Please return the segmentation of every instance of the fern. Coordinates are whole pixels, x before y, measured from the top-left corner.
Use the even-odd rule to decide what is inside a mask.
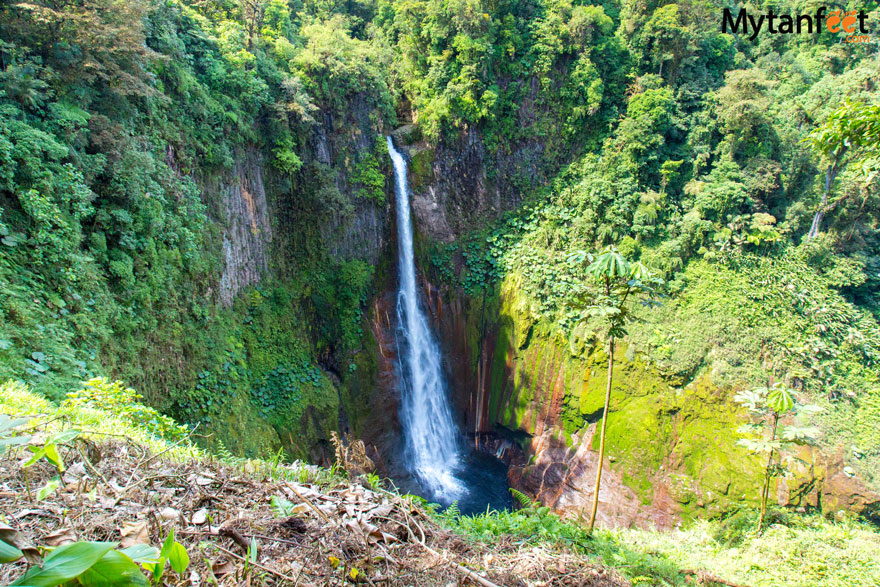
[[[459,506],[457,500],[448,506],[444,513],[450,519],[454,519],[460,517],[460,511]]]
[[[527,509],[537,509],[540,505],[540,503],[522,492],[514,488],[510,488],[509,490],[513,496],[521,506],[522,508]]]

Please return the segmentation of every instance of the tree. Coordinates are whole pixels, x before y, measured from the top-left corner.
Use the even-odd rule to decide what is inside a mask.
[[[769,388],[765,387],[739,392],[733,400],[745,406],[756,421],[740,427],[739,432],[746,436],[737,442],[755,454],[762,453],[767,454],[767,460],[764,470],[764,477],[760,497],[760,513],[758,525],[758,534],[762,532],[765,519],[771,479],[786,473],[785,465],[774,462],[774,458],[786,447],[813,443],[819,433],[817,428],[792,425],[780,427],[780,419],[787,415],[798,416],[819,411],[817,406],[799,404],[794,391],[779,382]]]
[[[825,123],[812,131],[805,140],[827,163],[823,194],[806,239],[813,239],[818,235],[823,216],[834,209],[843,200],[838,200],[829,204],[829,196],[835,179],[845,166],[849,163],[866,174],[866,183],[871,183],[880,171],[880,104],[866,105],[864,103],[848,101],[831,113]]]
[[[255,36],[260,33],[264,21],[267,3],[267,0],[239,0],[241,15],[247,28],[248,40],[247,50],[253,53],[254,40]]]
[[[627,303],[638,296],[646,303],[655,303],[656,290],[664,281],[654,276],[641,262],[631,263],[613,246],[608,246],[596,258],[580,250],[569,256],[569,261],[578,264],[589,263],[585,271],[599,287],[586,289],[581,295],[576,296],[573,305],[583,308],[575,328],[595,317],[606,323],[608,330],[608,361],[607,380],[601,429],[598,464],[588,532],[593,531],[598,505],[598,500],[604,457],[606,429],[612,383],[616,339],[626,334],[625,326],[630,317]]]

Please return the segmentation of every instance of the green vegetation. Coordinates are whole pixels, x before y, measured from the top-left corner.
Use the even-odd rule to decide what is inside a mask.
[[[759,421],[745,425],[739,430],[747,436],[738,442],[754,453],[763,453],[768,455],[760,497],[760,511],[757,530],[760,535],[764,524],[770,490],[771,479],[785,474],[786,470],[783,464],[774,460],[783,449],[791,446],[813,443],[819,431],[811,427],[792,425],[780,427],[780,419],[788,415],[797,416],[815,412],[817,407],[809,405],[802,405],[797,402],[795,391],[778,383],[769,388],[760,388],[741,392],[733,399],[744,406]]]
[[[745,502],[760,503],[763,521],[780,446],[770,445],[767,467],[733,443],[744,412],[731,402],[736,391],[778,382],[823,409],[814,417],[824,448],[838,452],[857,479],[880,488],[880,175],[878,171],[878,55],[871,44],[845,43],[833,34],[740,36],[719,32],[721,2],[608,0],[594,4],[565,0],[490,1],[100,0],[65,2],[35,0],[0,7],[0,381],[18,381],[81,418],[101,406],[118,410],[114,421],[172,441],[197,429],[203,448],[239,455],[327,456],[331,430],[343,427],[360,436],[376,382],[377,349],[364,312],[391,281],[390,167],[382,138],[398,124],[411,123],[413,186],[433,197],[434,169],[470,176],[486,194],[458,194],[439,208],[474,220],[473,230],[450,243],[420,242],[431,278],[464,295],[468,347],[475,369],[485,341],[492,341],[488,413],[492,423],[534,435],[547,405],[557,399],[559,438],[566,442],[602,417],[600,448],[616,459],[614,468],[647,506],[661,468],[683,518],[721,516]],[[609,246],[665,280],[661,307],[628,306],[590,263],[569,263],[573,251],[598,252]],[[801,5],[760,0],[753,8],[794,13]],[[584,315],[578,296],[610,320]],[[562,397],[544,394],[560,372]],[[477,215],[468,207],[484,196],[492,202]],[[13,402],[21,384],[4,386]],[[756,544],[773,537],[773,524]]]
[[[493,548],[506,541],[516,545],[516,557],[538,547],[546,555],[581,555],[572,564],[601,563],[621,572],[635,585],[661,586],[693,584],[695,578],[710,582],[713,577],[756,587],[810,587],[821,584],[836,587],[874,583],[880,580],[880,542],[876,528],[847,516],[835,521],[770,509],[764,534],[756,533],[758,511],[744,510],[723,520],[698,522],[686,528],[660,532],[634,529],[595,530],[591,535],[582,524],[565,521],[519,492],[515,495],[522,509],[461,517],[454,506],[442,512],[430,507],[425,509],[436,521],[468,540]],[[207,577],[214,561],[203,546],[215,539],[206,534],[186,543],[182,532],[174,533],[175,520],[169,520],[157,543],[122,547],[112,542],[75,542],[65,545],[36,548],[13,528],[0,524],[0,564],[26,557],[34,563],[42,558],[43,565],[20,571],[30,585],[56,586],[72,580],[81,585],[103,585],[102,579],[109,577],[135,585],[159,584],[172,573],[182,577],[196,569]],[[36,428],[50,436],[76,429],[83,439],[109,450],[107,440],[125,436],[125,446],[146,449],[156,456],[155,465],[163,461],[180,463],[186,477],[217,458],[185,441],[179,444],[158,437],[154,430],[132,422],[120,406],[103,410],[84,404],[55,407],[20,384],[0,385],[0,412],[16,418],[0,425],[0,442],[12,437],[30,440],[30,431]],[[310,510],[306,503],[294,504],[271,493],[279,488],[275,480],[309,483],[320,492],[351,491],[340,470],[230,457],[226,464],[237,474],[249,479],[249,493],[264,485],[259,494],[278,516],[307,522]],[[105,515],[99,501],[93,505],[84,494],[78,515]],[[240,558],[246,572],[256,550],[255,540]],[[313,545],[285,548],[287,555],[314,552]],[[63,448],[78,462],[84,460],[71,443]],[[235,507],[235,517],[252,515],[252,507]],[[419,499],[414,498],[408,515],[418,515]],[[262,566],[273,566],[279,561],[262,559]],[[382,500],[398,497],[382,490]],[[134,464],[147,453],[135,451]],[[326,573],[327,558],[316,567]],[[91,482],[97,485],[105,482],[95,477]]]
[[[810,587],[817,585],[845,586],[875,582],[880,578],[879,554],[876,527],[847,518],[832,522],[818,516],[797,515],[771,510],[768,516],[772,521],[761,535],[756,532],[757,512],[745,510],[723,520],[698,522],[686,528],[666,531],[630,529],[596,530],[591,533],[582,524],[561,520],[548,510],[532,503],[522,509],[510,512],[494,512],[472,516],[460,516],[453,507],[435,514],[441,524],[474,540],[491,543],[503,536],[509,536],[529,546],[543,546],[563,552],[569,551],[586,554],[607,565],[618,568],[634,585],[663,586],[692,584],[703,568],[703,579],[711,584],[713,578],[756,587]]]
[[[256,453],[288,441],[260,424],[261,410],[290,411],[267,419],[296,421],[317,394],[319,411],[338,395],[322,375],[316,392],[251,406],[251,397],[280,369],[313,369],[320,355],[327,365],[346,364],[362,343],[361,311],[370,287],[370,270],[361,261],[332,258],[319,226],[333,216],[342,227],[351,220],[358,195],[339,191],[337,177],[350,171],[364,198],[381,206],[385,160],[359,150],[338,125],[328,129],[340,134],[334,160],[321,162],[303,154],[321,112],[361,123],[362,132],[375,132],[394,119],[391,96],[384,80],[382,50],[354,36],[354,20],[315,9],[299,15],[284,3],[206,3],[164,2],[30,3],[5,6],[0,15],[0,379],[18,378],[52,399],[60,399],[80,381],[111,374],[141,390],[148,404],[219,436],[238,452]],[[273,165],[261,169],[274,207],[296,206],[305,216],[278,214],[295,225],[295,236],[274,218],[277,246],[265,245],[270,270],[263,285],[229,308],[219,301],[224,276],[243,261],[224,261],[227,186],[245,185],[249,214],[261,203],[260,169],[252,164],[256,152]],[[327,430],[307,433],[302,450]],[[359,112],[348,111],[353,96],[358,96]],[[220,414],[236,411],[236,422]]]
[[[23,417],[30,418],[37,414],[52,415],[42,429],[51,435],[61,434],[66,430],[77,430],[82,438],[113,436],[120,435],[154,452],[162,452],[167,458],[180,462],[204,458],[206,452],[189,442],[176,443],[162,437],[150,421],[142,422],[130,417],[131,410],[138,414],[140,406],[131,405],[123,409],[121,405],[102,410],[87,402],[63,402],[59,405],[54,404],[20,383],[8,382],[0,385],[0,413],[12,416],[19,420]],[[15,427],[32,426],[38,422],[20,421]],[[72,394],[72,396],[82,396],[83,392],[89,393],[89,387]],[[111,387],[118,387],[112,382]],[[0,430],[3,435],[7,432]]]
[[[673,443],[677,436],[662,426],[689,403],[680,396],[703,384],[718,392],[700,392],[692,424],[707,418],[706,428],[687,447],[683,466],[703,475],[689,460],[737,465],[738,458],[752,467],[741,450],[720,447],[710,433],[714,428],[729,433],[732,391],[780,381],[804,394],[805,400],[824,408],[813,420],[823,432],[821,446],[844,452],[844,459],[870,487],[877,488],[880,376],[876,341],[880,339],[877,269],[878,176],[875,170],[877,57],[829,35],[760,37],[754,40],[718,33],[719,5],[622,3],[602,8],[618,25],[617,47],[629,58],[621,66],[630,81],[627,96],[604,94],[617,111],[610,126],[601,124],[601,113],[580,137],[592,136],[576,153],[569,153],[549,185],[532,193],[525,205],[454,243],[434,246],[429,252],[433,277],[485,302],[482,308],[500,308],[495,363],[499,369],[517,359],[512,391],[494,379],[491,415],[499,424],[532,433],[529,421],[549,399],[538,394],[541,370],[562,360],[568,382],[560,426],[571,435],[597,410],[594,370],[608,365],[596,348],[609,342],[599,325],[584,335],[578,358],[559,357],[560,339],[567,340],[580,318],[571,293],[589,279],[584,268],[565,262],[573,250],[598,251],[609,245],[666,278],[666,294],[659,309],[635,308],[624,342],[635,369],[612,390],[611,409],[633,410],[620,416],[617,439],[609,419],[611,453],[628,455],[614,466],[648,499],[653,475],[670,455],[669,447],[650,447],[650,439],[624,434],[643,416]],[[794,10],[793,5],[772,6],[777,13]],[[721,399],[718,409],[702,409]]]

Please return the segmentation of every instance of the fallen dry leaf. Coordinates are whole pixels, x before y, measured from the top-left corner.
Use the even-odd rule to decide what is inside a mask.
[[[212,572],[215,576],[219,577],[235,572],[235,566],[229,561],[225,560],[221,562],[219,561],[213,563],[211,567]]]
[[[191,521],[193,525],[204,525],[207,521],[207,510],[203,508],[193,514]]]
[[[67,527],[55,531],[45,536],[42,540],[49,546],[56,547],[65,544],[75,542],[77,541],[77,536],[73,528]]]
[[[41,564],[42,558],[38,550],[29,542],[25,536],[13,528],[1,522],[0,523],[0,540],[10,544],[22,552],[26,560],[32,564]]]
[[[150,544],[147,519],[146,520],[130,521],[124,522],[120,530],[121,540],[120,545],[123,549],[136,544]]]

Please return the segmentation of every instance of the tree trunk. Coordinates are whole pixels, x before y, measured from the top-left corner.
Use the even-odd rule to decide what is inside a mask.
[[[599,493],[604,457],[606,428],[609,409],[612,381],[614,358],[615,340],[612,334],[609,341],[609,362],[607,374],[607,381],[602,422],[600,434],[600,443],[595,486],[588,532],[592,533],[595,523],[598,506]]]
[[[758,534],[762,534],[766,512],[766,508],[769,495],[769,489],[771,477],[771,469],[774,450],[771,448],[765,471],[765,475],[764,484],[762,488],[760,508],[760,514],[758,528]],[[773,428],[772,429],[771,442],[775,441],[779,417],[779,414],[774,412]]]

